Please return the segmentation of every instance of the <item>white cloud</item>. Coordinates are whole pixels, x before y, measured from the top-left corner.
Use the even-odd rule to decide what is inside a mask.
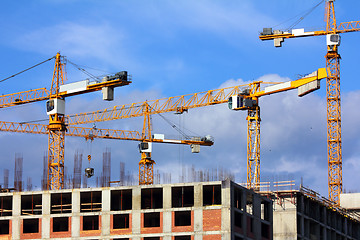
[[[59,51],[66,53],[66,55],[74,57],[85,57],[90,58],[94,57],[106,60],[112,56],[113,52],[113,47],[116,42],[119,48],[119,42],[123,37],[120,31],[116,31],[108,23],[100,23],[91,25],[89,24],[82,24],[70,22],[63,22],[56,25],[28,31],[23,34],[19,35],[14,43],[19,47],[26,50],[30,49],[33,51],[48,55],[50,53],[55,53]]]

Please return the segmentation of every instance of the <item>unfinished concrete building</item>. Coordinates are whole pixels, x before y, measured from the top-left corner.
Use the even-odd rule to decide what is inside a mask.
[[[52,238],[77,239],[106,239],[159,240],[211,240],[272,239],[272,203],[269,199],[230,181],[226,181],[172,184],[145,186],[91,188],[53,191],[13,192],[0,194],[0,238],[17,239],[48,239]]]
[[[300,190],[285,190],[265,193],[263,192],[264,195],[272,196],[274,199],[273,226],[273,238],[277,240],[311,240],[315,239],[322,240],[355,240],[360,239],[360,224],[358,216],[341,207],[335,207],[325,198],[313,191],[304,187],[300,187]]]

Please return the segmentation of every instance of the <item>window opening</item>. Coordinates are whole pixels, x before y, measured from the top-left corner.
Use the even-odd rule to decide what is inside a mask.
[[[23,233],[39,233],[39,219],[23,219]]]
[[[235,240],[243,240],[243,238],[241,237],[235,236]]]
[[[101,199],[101,191],[94,191],[96,192],[90,191],[92,192],[82,192],[80,193],[81,199],[81,203],[80,212],[97,212],[102,210]]]
[[[99,216],[83,216],[83,231],[94,230],[99,230]]]
[[[115,214],[117,215],[113,215],[113,229],[122,229],[129,228],[129,214]]]
[[[247,193],[246,204],[246,211],[248,214],[253,215],[253,195],[251,193]]]
[[[67,213],[71,213],[72,204],[71,203],[71,193],[55,193],[51,194],[51,214]]]
[[[261,224],[261,236],[264,238],[268,239],[269,237],[269,228],[270,228],[268,224],[262,223]]]
[[[242,191],[240,189],[234,188],[233,206],[236,208],[241,210],[242,211],[244,210],[242,204],[241,206],[241,201]]]
[[[163,189],[161,188],[150,188],[148,189],[142,189],[141,192],[141,208],[144,209],[158,209],[163,207]]]
[[[236,211],[235,212],[235,220],[234,218],[235,222],[234,223],[236,227],[242,228],[242,214]]]
[[[12,196],[1,196],[0,199],[0,216],[12,216]]]
[[[22,195],[21,198],[21,215],[41,215],[42,213],[42,195],[40,194],[36,194],[38,195]]]
[[[219,185],[204,185],[203,188],[203,204],[204,206],[211,205],[220,205],[221,203],[221,186]]]
[[[7,236],[9,233],[9,220],[0,220],[0,234],[2,235],[6,234]]]
[[[262,200],[264,201],[261,201],[261,219],[266,221],[270,221],[270,203],[266,201]]]
[[[111,211],[130,210],[132,209],[132,190],[112,190],[111,193]]]
[[[53,232],[65,232],[69,231],[69,218],[67,217],[56,217],[54,218],[53,219]]]
[[[191,211],[176,211],[175,214],[175,226],[191,226]]]
[[[190,207],[194,206],[194,187],[192,186],[183,186],[181,187],[172,187],[172,206],[173,208],[178,207]]]
[[[156,213],[144,213],[144,227],[160,227],[160,213],[158,212],[154,212]]]

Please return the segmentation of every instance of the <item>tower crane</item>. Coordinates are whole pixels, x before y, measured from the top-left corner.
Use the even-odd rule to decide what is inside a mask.
[[[284,39],[293,38],[326,35],[327,52],[325,57],[326,59],[326,66],[329,72],[326,83],[327,107],[327,147],[328,169],[328,183],[329,199],[337,205],[340,205],[340,194],[342,191],[342,151],[341,128],[341,116],[340,93],[340,55],[338,52],[338,48],[340,44],[340,34],[351,32],[360,31],[360,21],[343,22],[338,25],[336,21],[334,4],[335,0],[325,0],[326,29],[323,30],[307,32],[302,29],[294,29],[290,32],[288,31],[274,30],[271,28],[264,28],[259,37],[262,40],[274,40],[274,47],[281,47]]]
[[[189,145],[193,148],[200,146],[209,146],[213,145],[213,141],[208,138],[193,137],[192,139],[166,139],[163,134],[156,134],[150,138],[144,138],[142,134],[138,131],[119,130],[109,129],[92,128],[80,127],[68,126],[65,134],[66,136],[79,137],[92,140],[96,138],[101,139],[127,140],[150,143],[159,143],[176,144]],[[10,122],[0,121],[0,131],[5,132],[27,133],[36,134],[48,134],[48,125],[43,124],[27,123]],[[145,150],[150,147],[148,145],[146,146],[142,145],[141,148]],[[195,152],[198,150],[194,150]]]
[[[97,91],[102,90],[104,100],[113,100],[113,91],[115,87],[128,85],[132,82],[128,80],[128,76],[126,71],[120,72],[112,76],[107,76],[100,82],[91,82],[88,80],[72,83],[64,84],[65,80],[65,64],[62,60],[63,58],[58,52],[55,57],[48,59],[49,60],[55,58],[55,65],[53,73],[52,81],[50,90],[43,88],[27,91],[4,95],[0,96],[0,108],[9,107],[22,104],[47,100],[46,104],[47,112],[49,116],[49,123],[47,127],[48,131],[48,179],[47,184],[48,188],[56,190],[62,188],[64,183],[64,146],[66,128],[64,114],[65,116],[65,97],[72,96]]]
[[[320,88],[319,80],[328,76],[325,68],[321,68],[309,75],[297,80],[277,84],[258,81],[248,84],[185,95],[123,105],[115,106],[111,108],[97,111],[77,114],[65,117],[69,126],[82,124],[99,122],[143,116],[144,120],[143,136],[151,136],[150,120],[149,116],[153,114],[158,114],[168,112],[182,113],[190,109],[195,108],[219,104],[228,103],[231,110],[248,110],[247,123],[247,184],[249,188],[259,189],[260,179],[260,108],[258,102],[259,97],[298,88],[298,96],[303,96],[311,92]],[[141,160],[139,164],[139,184],[152,184],[153,176],[153,161],[149,152],[143,151]],[[261,85],[269,85],[265,89],[261,89]]]
[[[59,189],[63,187],[64,173],[64,140],[65,136],[72,136],[83,137],[87,139],[101,138],[110,139],[140,141],[140,149],[144,166],[149,164],[151,153],[151,143],[161,143],[190,145],[193,152],[199,152],[199,146],[209,146],[213,145],[213,141],[208,137],[203,138],[197,137],[190,139],[165,139],[164,134],[159,134],[151,135],[151,130],[150,119],[144,121],[144,125],[142,135],[137,131],[130,131],[106,129],[90,128],[66,126],[64,115],[65,109],[65,97],[102,90],[104,100],[112,100],[114,87],[127,85],[131,83],[128,79],[127,72],[123,71],[111,76],[107,76],[100,82],[90,82],[87,80],[67,84],[63,84],[65,76],[64,64],[61,60],[60,52],[55,56],[55,65],[51,91],[42,88],[10,94],[0,96],[0,108],[4,108],[29,103],[47,100],[47,112],[49,116],[49,125],[27,123],[5,122],[0,120],[0,131],[25,133],[40,134],[49,134],[48,165],[48,188],[53,189]]]

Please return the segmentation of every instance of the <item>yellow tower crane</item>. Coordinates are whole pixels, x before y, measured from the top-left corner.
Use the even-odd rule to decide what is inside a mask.
[[[300,97],[319,88],[319,80],[328,76],[324,67],[309,75],[298,80],[277,84],[258,81],[248,84],[191,94],[148,101],[116,106],[107,109],[91,112],[77,114],[70,116],[66,116],[68,126],[82,124],[99,122],[136,117],[144,116],[144,126],[142,135],[152,139],[149,118],[150,114],[158,114],[168,112],[173,112],[182,113],[190,109],[195,108],[225,103],[229,103],[229,108],[235,110],[248,110],[248,114],[247,118],[248,124],[247,170],[247,183],[249,188],[258,189],[260,181],[260,108],[257,101],[259,97],[298,88]],[[153,184],[153,165],[155,162],[151,158],[151,151],[144,151],[139,165],[139,184]],[[263,89],[260,88],[264,84],[268,86]]]
[[[112,76],[107,76],[100,82],[91,82],[87,80],[68,84],[64,84],[65,80],[65,64],[61,55],[57,52],[56,56],[48,60],[55,58],[55,64],[50,91],[44,88],[10,94],[0,96],[0,108],[2,108],[39,101],[48,100],[46,104],[47,112],[49,116],[48,133],[48,178],[47,185],[49,189],[53,189],[55,190],[63,188],[64,180],[64,147],[66,127],[64,115],[65,113],[65,97],[72,96],[102,90],[104,100],[113,100],[113,91],[115,87],[124,86],[130,84],[126,71],[120,72]]]
[[[214,144],[211,138],[205,138],[195,137],[191,139],[180,140],[176,139],[165,139],[164,134],[157,134],[155,139],[151,134],[151,127],[149,115],[144,118],[144,125],[142,135],[137,131],[130,131],[106,129],[90,128],[67,126],[64,116],[65,112],[65,97],[102,90],[104,100],[112,100],[114,87],[127,85],[132,82],[128,80],[127,72],[123,71],[118,73],[113,76],[107,76],[100,82],[89,82],[89,80],[65,84],[65,65],[59,53],[55,56],[55,66],[53,75],[52,86],[50,91],[45,88],[42,88],[10,94],[0,96],[0,108],[4,108],[29,103],[47,100],[46,106],[49,117],[49,125],[26,123],[8,122],[0,121],[0,131],[39,134],[49,134],[48,165],[48,189],[59,189],[63,188],[64,176],[64,148],[65,136],[75,136],[93,140],[95,138],[124,140],[141,141],[140,148],[142,156],[142,161],[144,166],[149,166],[151,161],[151,143],[160,143],[190,145],[193,152],[199,152],[199,146],[210,146]]]
[[[338,25],[336,21],[334,4],[335,0],[326,0],[325,3],[326,29],[324,30],[307,32],[302,29],[294,29],[290,32],[286,31],[274,30],[270,28],[264,28],[259,37],[262,40],[274,40],[274,47],[281,47],[285,38],[293,38],[325,35],[327,44],[326,65],[329,72],[327,79],[326,89],[327,97],[327,145],[328,167],[328,177],[329,199],[339,206],[340,194],[342,191],[342,156],[341,123],[340,87],[340,56],[338,52],[338,48],[340,44],[340,34],[350,32],[360,31],[360,21],[343,22]]]

